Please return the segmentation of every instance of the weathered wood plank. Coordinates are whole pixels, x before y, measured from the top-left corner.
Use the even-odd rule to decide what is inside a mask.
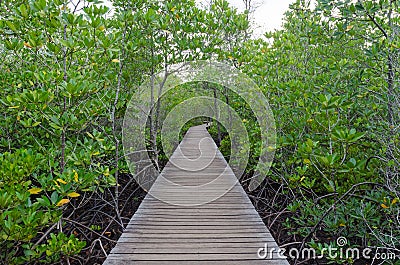
[[[123,254],[130,255],[136,258],[139,255],[138,257],[148,259],[141,254],[147,254],[153,256],[156,260],[158,252],[164,255],[168,255],[172,256],[173,254],[177,255],[184,254],[189,260],[192,256],[190,255],[202,255],[205,257],[212,254],[223,256],[219,258],[225,259],[226,255],[236,255],[241,254],[245,257],[258,258],[257,253],[259,249],[265,247],[262,245],[254,245],[250,247],[238,247],[236,248],[220,246],[218,247],[196,247],[196,249],[190,248],[184,248],[177,246],[175,248],[171,248],[159,246],[158,248],[150,248],[118,246],[113,249],[112,254],[118,255],[119,254]],[[279,255],[275,252],[269,257],[279,259]]]
[[[143,254],[139,253],[113,254],[111,254],[113,259],[119,257],[123,259],[131,260],[136,261],[149,261],[153,260],[158,261],[162,260],[163,261],[217,261],[222,260],[226,261],[233,260],[254,260],[258,258],[256,249],[253,253],[210,253],[212,254],[196,253],[197,249],[193,249],[194,253],[180,253],[176,254],[162,253],[153,253],[155,254],[147,253]],[[281,259],[286,260],[284,259],[275,254],[276,255],[272,255],[272,259],[277,260]]]
[[[214,239],[223,238],[273,238],[269,233],[252,233],[246,232],[230,234],[226,233],[219,233],[214,231],[211,233],[191,233],[187,232],[183,233],[178,233],[178,232],[166,234],[154,232],[147,232],[143,233],[139,232],[126,232],[121,235],[121,238],[126,237],[132,237],[137,238],[135,237],[150,238],[161,238],[165,239],[172,238],[210,238],[208,239],[216,238]]]
[[[220,238],[200,238],[196,237],[184,238],[175,238],[171,237],[166,239],[167,238],[161,238],[139,237],[124,237],[119,238],[118,244],[123,243],[128,243],[138,247],[143,243],[153,243],[157,245],[163,243],[168,244],[181,243],[185,243],[193,247],[193,244],[197,245],[203,243],[220,243],[228,245],[232,243],[264,243],[271,242],[276,243],[272,237],[266,238],[262,237],[258,238],[244,237],[236,237],[226,238],[228,237]]]
[[[288,265],[287,261],[283,260],[262,260],[258,259],[248,260],[231,260],[223,261],[225,260],[213,261],[210,260],[206,261],[149,261],[137,261],[133,262],[130,260],[125,260],[122,258],[113,259],[115,258],[110,258],[103,264],[110,265],[128,265],[132,264],[139,265],[242,265],[246,264],[251,265]]]
[[[152,249],[156,249],[160,248],[165,249],[165,248],[180,249],[192,249],[193,245],[186,242],[155,242],[157,243],[147,242],[142,243],[139,245],[134,245],[129,242],[125,243],[126,242],[122,242],[118,245],[123,248]],[[200,242],[196,243],[196,247],[200,249],[207,248],[255,248],[253,247],[259,248],[264,247],[264,242],[258,242]],[[273,240],[268,242],[274,242]]]

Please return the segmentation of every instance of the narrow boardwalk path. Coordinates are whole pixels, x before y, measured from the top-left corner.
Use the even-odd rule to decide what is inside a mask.
[[[204,126],[197,126],[189,129],[181,143],[141,204],[104,264],[126,264],[171,265],[179,264],[186,265],[197,264],[247,265],[256,264],[286,265],[289,263],[277,255],[277,245],[227,163]],[[259,258],[257,253],[260,248],[264,248],[267,243],[268,251],[275,247],[275,253],[264,260]]]

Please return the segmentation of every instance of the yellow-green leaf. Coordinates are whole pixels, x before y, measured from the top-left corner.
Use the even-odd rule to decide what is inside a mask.
[[[121,62],[120,61],[119,59],[113,59],[112,62],[117,63]]]
[[[53,181],[57,187],[61,187],[60,186],[57,181],[53,180]]]
[[[60,200],[57,204],[57,206],[62,206],[70,202],[70,200],[68,199],[64,199]]]
[[[31,194],[38,194],[43,190],[40,188],[34,187],[36,188],[32,188],[27,191]]]
[[[17,30],[14,24],[10,21],[6,21],[7,26],[13,31],[16,32]]]
[[[275,147],[273,146],[268,146],[267,150],[268,148],[268,151],[271,151],[275,150]]]
[[[63,184],[67,184],[67,182],[62,179],[58,178],[57,181]]]
[[[80,194],[76,192],[72,192],[68,194],[68,197],[72,197],[73,198],[81,196],[80,195]]]
[[[73,169],[74,174],[74,178],[75,182],[78,182],[79,178],[78,180],[78,174],[75,169],[74,171]]]

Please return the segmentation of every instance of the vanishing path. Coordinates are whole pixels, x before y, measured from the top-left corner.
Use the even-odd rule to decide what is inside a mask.
[[[120,264],[173,265],[177,264],[188,265],[194,264],[249,265],[255,264],[288,265],[288,262],[277,255],[277,245],[240,184],[204,126],[191,127],[179,146],[130,221],[115,247],[111,252],[104,264]],[[275,248],[274,254],[263,260],[258,257],[258,250],[265,247],[266,243],[269,250]]]

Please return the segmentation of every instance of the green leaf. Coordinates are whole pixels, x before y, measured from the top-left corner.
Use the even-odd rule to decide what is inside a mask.
[[[58,201],[59,196],[57,191],[54,191],[51,195],[50,199],[53,205],[54,204]]]
[[[19,8],[20,13],[22,17],[27,18],[28,16],[28,11],[26,6],[24,5],[26,4],[22,4]]]
[[[7,25],[12,31],[17,32],[17,28],[16,27],[12,22],[7,20],[6,23]]]

